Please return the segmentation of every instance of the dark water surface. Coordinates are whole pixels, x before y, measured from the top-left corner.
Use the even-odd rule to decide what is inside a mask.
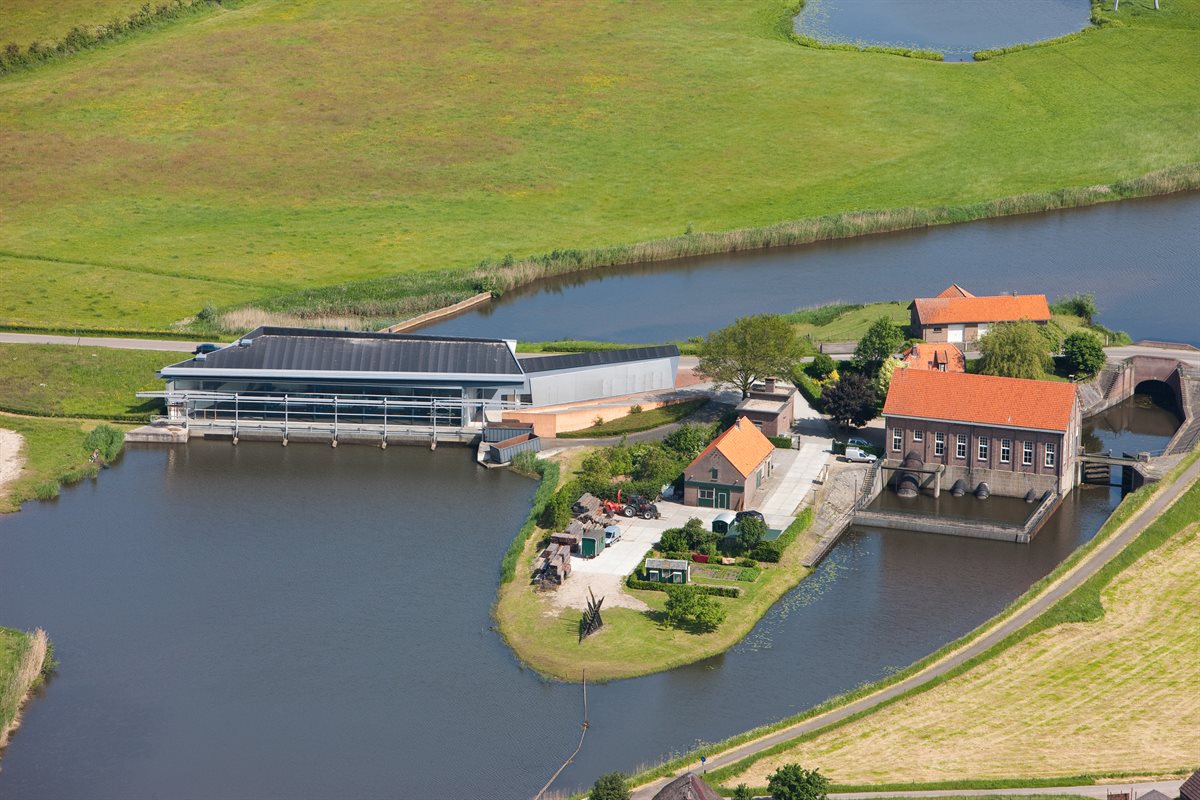
[[[59,501],[32,504],[0,521],[0,608],[6,625],[47,628],[56,643],[62,668],[31,706],[0,771],[3,798],[121,798],[530,797],[573,747],[580,717],[578,687],[544,681],[520,666],[489,624],[499,559],[526,512],[535,484],[509,472],[479,470],[463,449],[239,445],[202,441],[172,448],[134,447],[98,481],[65,490]],[[892,531],[855,530],[846,536],[814,575],[780,601],[741,644],[723,656],[663,674],[590,687],[591,729],[582,755],[562,777],[562,788],[585,786],[604,770],[624,769],[797,712],[916,660],[992,616],[1096,531],[1118,499],[1115,490],[1105,487],[1075,491],[1030,546]]]
[[[1200,192],[1039,214],[1011,217],[808,245],[711,256],[603,270],[548,280],[508,293],[498,301],[471,312],[422,329],[423,333],[516,338],[531,341],[573,338],[635,343],[678,341],[719,328],[746,314],[789,311],[834,302],[860,303],[931,295],[955,281],[978,295],[1012,291],[1047,294],[1051,299],[1076,292],[1095,293],[1104,325],[1144,338],[1200,344],[1197,304],[1200,287]]]
[[[806,0],[804,7],[794,20],[794,31],[824,41],[941,51],[947,61],[971,61],[975,51],[1045,40],[1081,30],[1089,25],[1090,7],[1088,0],[1008,0],[1004,2],[989,0]]]

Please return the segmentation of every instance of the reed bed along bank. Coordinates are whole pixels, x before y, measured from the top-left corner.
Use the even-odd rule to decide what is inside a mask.
[[[361,281],[278,296],[264,303],[225,312],[221,319],[230,331],[244,330],[257,324],[298,324],[362,329],[378,327],[462,301],[473,294],[486,290],[496,296],[543,279],[610,267],[767,248],[804,245],[817,242],[1001,217],[1081,207],[1117,200],[1200,190],[1200,163],[1188,163],[1114,183],[1023,194],[965,205],[856,211],[788,221],[768,226],[717,232],[689,232],[678,236],[623,245],[584,249],[565,249],[519,259],[508,256],[499,261],[485,261],[470,271],[450,270]]]
[[[53,665],[52,649],[47,633],[39,627],[34,632],[24,635],[24,642],[18,645],[19,650],[15,663],[15,667],[5,683],[0,684],[0,753],[7,744],[12,731],[19,726],[21,710],[32,691],[40,685]],[[14,635],[21,633],[5,630],[5,634]]]

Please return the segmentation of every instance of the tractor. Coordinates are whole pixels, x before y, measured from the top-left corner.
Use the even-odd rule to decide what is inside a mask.
[[[619,490],[616,503],[620,508],[619,514],[628,518],[639,516],[647,520],[661,518],[656,505],[641,495],[632,495],[623,499]]]

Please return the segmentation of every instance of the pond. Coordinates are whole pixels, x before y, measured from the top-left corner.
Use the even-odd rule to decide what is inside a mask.
[[[1046,213],[1011,217],[792,247],[726,254],[593,271],[544,281],[505,294],[499,301],[422,329],[422,334],[496,336],[537,342],[565,338],[635,343],[678,341],[709,332],[747,314],[788,311],[836,302],[863,303],[892,299],[908,302],[915,296],[931,296],[955,281],[976,294],[1011,292],[1044,293],[1051,299],[1076,292],[1094,293],[1105,325],[1130,332],[1131,336],[1200,344],[1200,326],[1196,322],[1196,298],[1200,296],[1200,272],[1195,265],[1200,246],[1200,192]]]
[[[579,687],[544,680],[519,664],[494,629],[489,615],[500,557],[526,514],[535,484],[507,471],[478,469],[465,449],[292,446],[200,442],[174,447],[133,446],[100,480],[65,489],[59,501],[31,504],[0,520],[0,603],[6,625],[49,630],[62,665],[44,693],[32,702],[0,770],[0,794],[7,798],[250,797],[529,797],[573,749],[581,716]],[[558,783],[561,789],[584,787],[605,770],[628,769],[793,713],[903,667],[988,619],[1094,533],[1118,500],[1116,489],[1095,486],[1074,492],[1029,546],[865,528],[848,533],[814,575],[780,600],[742,643],[724,655],[666,673],[589,688],[591,726],[583,752]]]
[[[971,61],[976,51],[1039,41],[1078,31],[1090,25],[1090,3],[1086,0],[924,0],[806,0],[804,7],[794,19],[794,31],[825,42],[941,51],[947,61]]]

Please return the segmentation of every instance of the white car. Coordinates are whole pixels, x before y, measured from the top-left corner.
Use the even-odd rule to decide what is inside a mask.
[[[846,447],[845,457],[848,462],[863,463],[873,463],[877,461],[877,456],[866,452],[859,447]]]

